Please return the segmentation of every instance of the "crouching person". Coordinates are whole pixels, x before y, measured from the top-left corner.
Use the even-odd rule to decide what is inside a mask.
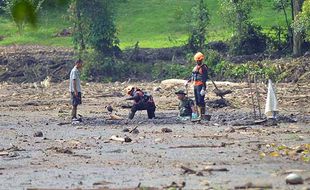
[[[189,120],[189,119],[193,120],[197,120],[198,118],[198,116],[196,112],[194,101],[186,96],[186,93],[182,90],[180,90],[174,93],[176,94],[178,99],[180,100],[178,108],[179,108],[179,118],[182,120]]]
[[[155,118],[155,110],[156,108],[155,103],[152,96],[145,93],[141,90],[138,88],[131,86],[130,86],[126,88],[126,90],[127,94],[131,97],[125,99],[128,100],[133,100],[134,103],[133,104],[131,108],[131,110],[128,117],[129,119],[133,119],[136,112],[136,111],[141,110],[147,110],[147,114],[149,119],[151,119]]]

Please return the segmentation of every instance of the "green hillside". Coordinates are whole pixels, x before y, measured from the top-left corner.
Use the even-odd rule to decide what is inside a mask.
[[[190,0],[146,0],[142,4],[140,0],[130,0],[118,4],[116,21],[117,25],[121,48],[131,47],[139,40],[139,47],[145,47],[156,48],[180,45],[186,42],[188,27],[186,20],[194,1]],[[72,39],[69,37],[52,37],[58,32],[65,28],[71,27],[68,19],[67,8],[63,8],[60,10],[41,10],[40,25],[35,29],[27,27],[23,33],[19,34],[17,28],[11,20],[2,16],[0,18],[0,35],[5,38],[0,42],[0,45],[21,44],[36,44],[58,46],[72,47]],[[208,41],[221,40],[228,39],[231,35],[230,29],[225,25],[218,12],[219,0],[206,0],[207,6],[210,12],[211,20],[209,28]],[[253,14],[255,23],[262,25],[266,31],[273,25],[280,25],[284,26],[285,22],[283,14],[272,10],[272,4],[273,0],[262,0],[262,8],[255,10]]]

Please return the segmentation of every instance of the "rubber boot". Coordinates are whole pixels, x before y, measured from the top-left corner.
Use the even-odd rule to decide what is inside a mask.
[[[205,117],[205,111],[206,111],[205,107],[200,107],[201,111],[201,119],[203,119],[204,121]]]
[[[128,118],[131,119],[133,119],[135,114],[135,112],[131,111],[130,110]]]

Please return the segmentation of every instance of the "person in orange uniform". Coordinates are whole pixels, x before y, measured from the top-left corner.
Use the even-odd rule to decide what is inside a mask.
[[[191,77],[186,83],[185,85],[187,86],[190,81],[194,82],[194,92],[196,105],[198,109],[198,116],[202,119],[204,119],[205,111],[206,111],[205,106],[205,102],[206,86],[206,82],[208,78],[208,68],[204,63],[203,65],[204,56],[201,52],[197,52],[194,56],[194,59],[196,63],[195,67],[193,69]]]
[[[128,117],[129,119],[133,119],[136,112],[136,111],[141,110],[147,110],[148,118],[151,119],[155,118],[155,110],[156,108],[155,103],[152,96],[144,92],[138,88],[132,86],[128,86],[126,89],[127,93],[130,97],[125,99],[128,100],[133,100],[134,103],[132,107]]]

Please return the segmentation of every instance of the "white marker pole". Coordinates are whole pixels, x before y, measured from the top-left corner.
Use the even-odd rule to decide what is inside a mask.
[[[275,119],[278,112],[278,104],[276,94],[272,84],[272,82],[269,78],[268,83],[268,90],[266,103],[265,110],[265,115],[269,118]]]

